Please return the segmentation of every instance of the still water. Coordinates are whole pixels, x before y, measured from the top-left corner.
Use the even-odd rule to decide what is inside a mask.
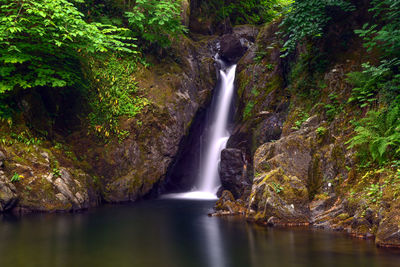
[[[214,201],[179,200],[164,199],[140,202],[133,205],[107,206],[79,214],[30,215],[22,218],[4,217],[0,220],[0,266],[88,266],[176,267],[195,267],[308,266],[400,266],[400,251],[379,249],[374,246],[373,242],[353,239],[339,233],[302,229],[285,229],[267,228],[249,224],[242,220],[233,218],[216,218],[208,216]]]

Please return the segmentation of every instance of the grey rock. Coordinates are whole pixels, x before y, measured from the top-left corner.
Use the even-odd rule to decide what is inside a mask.
[[[15,188],[12,184],[7,181],[7,177],[5,176],[3,172],[1,172],[0,175],[0,212],[3,212],[12,209],[17,202],[18,198],[15,192]]]

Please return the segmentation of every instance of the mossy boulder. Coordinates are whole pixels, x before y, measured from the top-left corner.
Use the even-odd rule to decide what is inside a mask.
[[[89,208],[98,205],[98,200],[96,190],[92,177],[78,167],[73,165],[66,155],[62,156],[60,151],[51,150],[44,147],[50,144],[40,144],[32,145],[15,141],[12,146],[5,145],[1,147],[6,157],[5,163],[2,169],[0,169],[0,210],[5,211],[9,210],[15,213],[38,212],[75,211]]]
[[[283,169],[279,168],[268,172],[257,175],[254,180],[252,190],[249,201],[249,206],[247,212],[247,217],[262,222],[267,222],[274,225],[300,225],[309,224],[310,220],[310,213],[308,205],[308,192],[304,183],[298,178],[294,176],[286,175]]]
[[[240,200],[236,200],[231,192],[227,190],[224,190],[221,194],[221,196],[217,202],[216,203],[214,208],[216,211],[216,213],[212,214],[213,216],[234,215],[242,215],[245,213],[246,209],[244,205],[245,204],[244,202]]]

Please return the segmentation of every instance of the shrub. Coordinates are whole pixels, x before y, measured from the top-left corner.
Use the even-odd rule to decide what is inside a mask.
[[[281,25],[285,30],[285,34],[288,39],[283,46],[282,51],[286,53],[282,56],[286,56],[296,48],[297,44],[302,42],[307,39],[315,39],[323,36],[325,25],[333,18],[328,15],[328,10],[333,7],[339,8],[345,11],[353,11],[355,7],[345,0],[332,0],[328,1],[312,0],[299,0],[292,3],[289,7],[290,11],[283,21]]]
[[[171,38],[175,38],[181,34],[187,32],[185,26],[181,24],[180,13],[180,0],[136,0],[136,4],[131,11],[124,13],[128,19],[129,24],[135,36],[145,41],[144,45],[147,46],[155,45],[163,48],[169,46],[171,43]]]
[[[121,130],[119,126],[119,118],[122,116],[132,118],[139,114],[144,107],[150,104],[149,100],[138,94],[137,87],[137,83],[133,75],[136,69],[136,65],[135,61],[129,58],[117,58],[115,55],[101,60],[91,59],[89,62],[92,80],[91,79],[92,87],[88,95],[91,111],[88,116],[92,128],[97,135],[106,139],[113,136],[118,136],[121,140],[128,135],[128,132]]]
[[[62,0],[36,0],[26,1],[0,0],[0,94],[8,91],[41,86],[56,87],[63,87],[75,84],[80,80],[80,74],[78,58],[80,53],[94,53],[112,50],[131,52],[134,45],[125,43],[126,38],[118,36],[124,29],[98,23],[87,23],[83,18],[83,14],[78,11],[72,1]],[[73,2],[83,2],[80,0],[76,0]]]
[[[348,141],[349,147],[347,148],[360,147],[367,147],[372,160],[382,164],[388,159],[395,158],[400,156],[400,106],[395,104],[389,109],[381,111],[369,111],[366,117],[357,122],[357,126],[355,129],[356,135]]]

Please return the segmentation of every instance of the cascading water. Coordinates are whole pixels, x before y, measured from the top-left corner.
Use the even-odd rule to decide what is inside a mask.
[[[200,170],[194,190],[190,192],[178,194],[171,194],[167,197],[180,198],[203,199],[216,199],[216,195],[220,182],[218,170],[221,152],[226,146],[226,144],[230,136],[228,129],[229,114],[231,109],[232,101],[234,94],[234,84],[236,68],[236,64],[224,69],[224,63],[220,61],[221,66],[223,67],[220,71],[220,86],[215,99],[214,100],[211,107],[212,112],[207,127],[209,129],[205,139],[206,146],[203,154],[201,155]]]
[[[220,69],[221,81],[221,90],[216,102],[215,113],[210,125],[211,129],[208,138],[208,143],[204,159],[202,159],[200,174],[198,181],[198,189],[203,192],[216,193],[220,183],[218,172],[218,168],[221,152],[226,146],[226,144],[230,136],[230,134],[227,128],[230,108],[234,92],[234,84],[236,65],[234,65],[226,69],[226,72]]]

